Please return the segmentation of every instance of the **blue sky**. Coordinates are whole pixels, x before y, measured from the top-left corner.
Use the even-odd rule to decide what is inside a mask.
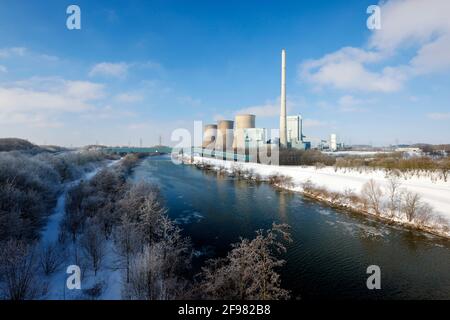
[[[38,143],[69,145],[83,145],[97,142],[107,144],[138,144],[141,137],[145,145],[157,144],[160,134],[167,145],[175,128],[192,128],[193,120],[201,120],[207,123],[223,118],[233,118],[239,111],[256,113],[258,127],[277,128],[280,87],[280,50],[287,49],[288,114],[301,114],[305,120],[304,134],[314,142],[335,132],[346,143],[371,143],[378,145],[419,142],[450,143],[450,24],[445,14],[450,9],[449,2],[444,0],[430,0],[384,1],[381,5],[381,30],[371,31],[366,28],[366,8],[377,1],[356,0],[352,1],[252,1],[248,0],[206,1],[47,1],[1,0],[0,5],[0,136],[17,136]],[[66,25],[66,9],[71,3],[81,7],[82,30],[67,30]]]

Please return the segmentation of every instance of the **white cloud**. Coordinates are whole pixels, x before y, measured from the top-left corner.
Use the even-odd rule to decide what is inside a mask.
[[[64,85],[63,92],[65,94],[69,97],[82,101],[92,100],[96,100],[104,97],[104,85],[87,81],[64,81]]]
[[[235,114],[253,114],[259,117],[275,117],[280,115],[280,97],[276,98],[278,99],[272,100],[266,100],[266,102],[262,104],[243,108],[235,112]],[[295,99],[289,96],[287,97],[286,106],[287,112],[290,112],[298,107],[303,106],[304,102],[300,99]]]
[[[430,42],[434,38],[447,34],[450,30],[450,19],[448,19],[448,13],[450,10],[450,2],[447,0],[392,0],[381,3],[381,17],[382,25],[381,29],[374,32],[369,42],[370,46],[379,50],[385,51],[394,50],[400,47],[411,46]]]
[[[137,93],[121,93],[116,96],[115,99],[117,101],[120,103],[132,103],[139,102],[143,100],[143,96]]]
[[[4,48],[0,49],[0,58],[7,58],[15,56],[23,56],[26,54],[27,50],[26,48],[22,47],[12,47],[10,48]]]
[[[367,101],[353,97],[355,96],[349,95],[345,95],[341,97],[340,97],[338,101],[339,109],[340,111],[345,112],[356,112],[363,111],[366,109],[360,106],[369,102]]]
[[[59,78],[38,78],[36,77],[0,86],[0,121],[4,124],[18,124],[35,126],[40,127],[56,127],[62,125],[57,119],[59,115],[67,113],[79,113],[88,111],[95,108],[93,102],[103,97],[103,85],[95,83],[83,81],[70,81]]]
[[[327,126],[328,124],[327,122],[313,119],[305,119],[302,121],[303,127],[307,128],[318,127],[320,127]]]
[[[122,78],[126,76],[129,68],[129,65],[125,63],[115,63],[103,62],[97,64],[93,66],[88,75],[92,77],[97,76],[108,76],[118,78]]]
[[[321,58],[304,62],[300,66],[300,77],[314,84],[319,87],[330,86],[338,89],[379,92],[391,92],[400,90],[408,79],[419,75],[445,71],[450,69],[450,22],[447,15],[450,10],[450,1],[446,0],[392,0],[381,3],[381,29],[373,33],[369,40],[369,45],[367,49],[345,47]],[[382,66],[390,57],[394,57],[406,48],[414,50],[415,54],[411,60],[390,66]]]
[[[77,99],[72,96],[63,93],[59,94],[48,92],[38,91],[21,88],[0,88],[0,112],[13,111],[30,111],[38,109],[41,110],[68,111],[78,111],[87,109],[89,107],[83,99]]]
[[[417,54],[411,61],[411,65],[413,69],[416,74],[424,74],[445,71],[450,69],[450,32],[448,35],[442,36],[435,40],[426,44],[420,48]]]
[[[324,86],[329,85],[339,89],[369,91],[390,92],[399,90],[402,86],[405,76],[401,70],[394,70],[391,68],[385,68],[378,72],[371,71],[366,68],[367,64],[380,61],[384,57],[379,53],[373,52],[351,47],[345,47],[335,52],[326,55],[322,58],[315,60],[309,60],[300,65],[300,77],[319,86]]]
[[[270,117],[279,116],[280,112],[280,105],[269,101],[268,102],[267,100],[265,104],[252,106],[245,108],[236,111],[236,114],[253,114],[257,116],[258,117]]]
[[[427,114],[427,117],[433,120],[449,120],[450,118],[450,112],[446,112],[448,113],[431,113]]]
[[[190,97],[192,96],[182,96],[177,99],[180,104],[188,105],[192,107],[196,107],[200,106],[202,102],[201,99]]]
[[[0,112],[0,124],[5,125],[3,126],[10,125],[23,125],[41,128],[58,128],[64,126],[61,122],[50,118],[46,116],[32,113],[4,113]]]

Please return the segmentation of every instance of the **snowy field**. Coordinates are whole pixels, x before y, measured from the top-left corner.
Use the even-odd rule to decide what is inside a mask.
[[[374,170],[360,171],[353,169],[340,169],[335,171],[334,167],[317,168],[313,166],[274,166],[251,163],[239,163],[245,169],[250,169],[264,177],[274,174],[279,174],[292,177],[295,186],[293,190],[298,191],[302,191],[300,185],[309,179],[313,183],[318,186],[324,187],[331,191],[342,192],[350,189],[360,195],[363,185],[372,179],[382,187],[387,188],[389,182],[385,170]],[[445,218],[450,222],[450,182],[423,176],[420,177],[414,176],[398,178],[402,188],[420,195],[423,201],[433,207],[435,213]],[[224,167],[228,169],[237,164],[234,162],[208,158],[194,157],[194,162],[204,162],[219,167]]]

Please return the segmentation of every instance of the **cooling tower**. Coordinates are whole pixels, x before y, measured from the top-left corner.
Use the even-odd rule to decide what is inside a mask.
[[[233,137],[234,135],[233,130],[234,122],[230,120],[219,120],[218,123],[217,127],[218,129],[217,133],[216,146],[216,150],[225,151],[229,150],[230,152],[233,145]]]
[[[234,131],[234,134],[233,149],[245,149],[245,130],[243,129],[255,128],[255,120],[256,116],[251,114],[244,114],[240,115],[237,115],[235,118],[236,127]]]
[[[203,141],[202,146],[203,148],[214,149],[216,139],[217,135],[217,125],[213,124],[206,124],[204,128]]]
[[[255,115],[249,114],[241,114],[243,115],[238,115],[235,117],[236,125],[236,129],[242,129],[251,128],[255,128]]]

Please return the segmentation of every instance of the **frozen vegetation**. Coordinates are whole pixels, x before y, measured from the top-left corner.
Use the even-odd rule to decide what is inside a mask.
[[[15,188],[27,191],[19,200],[17,209],[12,202],[2,202],[2,227],[5,231],[0,242],[0,298],[17,300],[28,299],[155,299],[159,300],[176,299],[284,299],[289,297],[289,292],[283,289],[276,269],[285,263],[279,257],[285,250],[284,243],[290,241],[287,225],[275,225],[269,230],[259,230],[253,240],[243,239],[232,246],[230,253],[226,257],[209,260],[198,275],[192,272],[192,263],[194,250],[189,239],[183,236],[177,224],[168,217],[159,190],[154,186],[144,182],[132,183],[127,178],[141,158],[131,155],[116,161],[112,161],[104,168],[92,167],[82,175],[81,167],[92,162],[79,159],[75,161],[80,168],[65,165],[56,166],[65,169],[60,171],[48,162],[60,164],[59,160],[46,156],[35,157],[30,155],[8,154],[2,157],[5,178],[1,181],[11,184],[11,189],[1,188],[5,200]],[[71,265],[78,265],[81,271],[81,290],[70,290],[66,287],[67,269]],[[29,191],[38,203],[45,200],[45,206],[33,209],[37,218],[35,223],[28,223],[27,208],[23,202]],[[20,180],[10,180],[12,176],[20,176]]]
[[[61,259],[50,247],[46,249],[37,247],[44,226],[52,222],[51,214],[55,205],[59,205],[59,196],[64,190],[65,185],[97,167],[105,160],[106,156],[98,152],[84,151],[83,152],[62,150],[58,148],[58,152],[50,152],[46,149],[38,147],[24,140],[12,139],[0,139],[0,171],[0,296],[12,299],[32,299],[41,296],[47,289],[34,271],[40,265],[44,273],[52,271],[55,267],[55,260]]]
[[[359,212],[376,216],[383,219],[444,236],[450,238],[450,183],[448,179],[448,171],[444,170],[424,169],[394,169],[358,166],[351,167],[348,161],[329,166],[319,163],[307,166],[275,166],[252,163],[239,163],[208,158],[194,157],[194,164],[204,169],[215,170],[220,174],[225,174],[260,181],[267,181],[273,185],[294,191],[301,192],[310,197],[327,202],[334,206],[345,207]],[[422,160],[407,162],[409,166]],[[186,156],[186,162],[192,160]]]

